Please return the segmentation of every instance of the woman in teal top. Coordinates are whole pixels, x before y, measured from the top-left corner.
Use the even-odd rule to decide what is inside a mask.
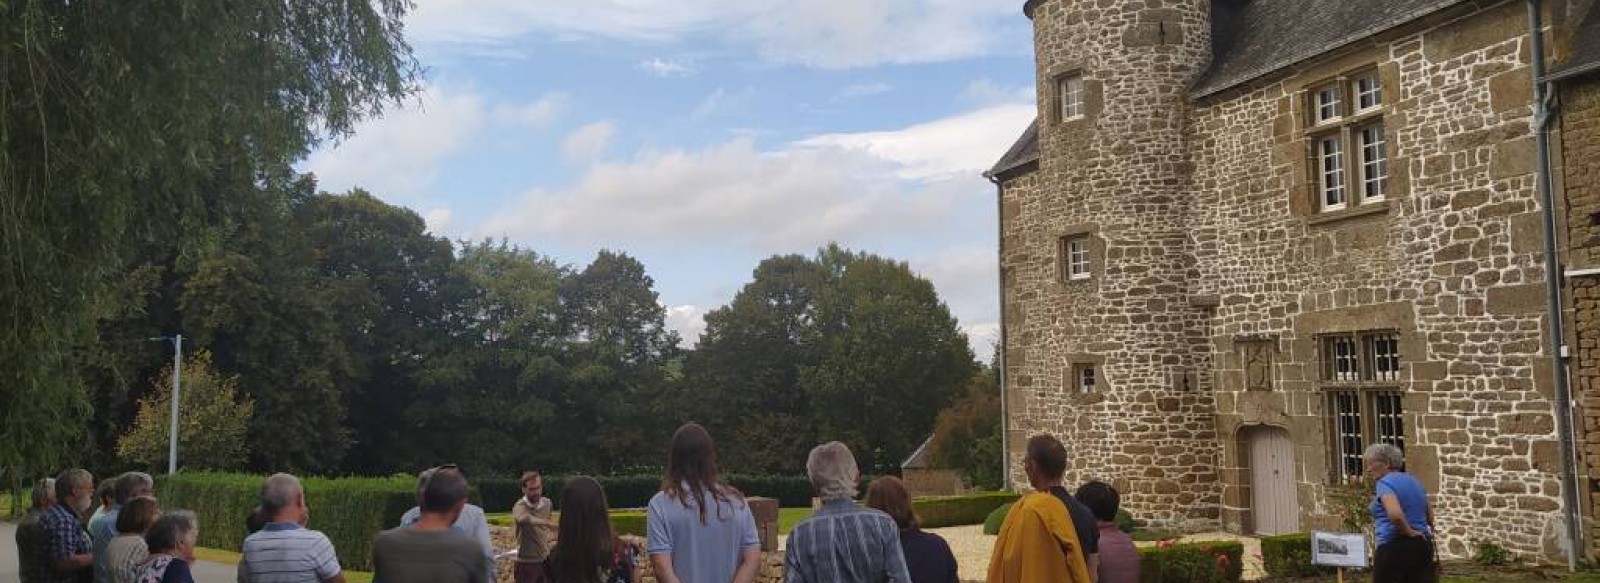
[[[1423,485],[1413,476],[1402,471],[1404,464],[1403,452],[1392,444],[1375,444],[1366,449],[1363,456],[1366,471],[1375,479],[1375,495],[1370,509],[1375,521],[1377,545],[1373,565],[1373,583],[1407,583],[1431,581],[1435,570],[1432,514]]]

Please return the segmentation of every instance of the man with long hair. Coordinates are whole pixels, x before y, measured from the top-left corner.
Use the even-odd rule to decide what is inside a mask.
[[[592,478],[580,476],[569,481],[562,494],[563,507],[556,547],[542,565],[547,580],[556,583],[633,583],[638,579],[634,549],[615,535],[609,521],[609,511],[604,492],[599,483]]]
[[[741,493],[722,482],[716,463],[715,446],[709,433],[698,424],[688,423],[678,429],[672,439],[666,473],[660,491],[650,501],[647,514],[648,550],[659,583],[688,583],[717,582],[750,583],[755,578],[760,558],[760,542],[753,516]]]

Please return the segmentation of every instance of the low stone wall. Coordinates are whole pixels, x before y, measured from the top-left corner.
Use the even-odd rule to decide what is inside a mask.
[[[782,583],[784,579],[783,574],[783,556],[781,551],[762,552],[761,564],[755,583]],[[518,546],[514,530],[509,527],[491,526],[491,538],[496,549],[512,549]],[[514,583],[515,559],[508,558],[498,562],[497,583]],[[641,552],[642,574],[638,583],[657,583],[653,568]],[[645,548],[645,540],[638,537],[623,535],[623,540],[641,549]]]

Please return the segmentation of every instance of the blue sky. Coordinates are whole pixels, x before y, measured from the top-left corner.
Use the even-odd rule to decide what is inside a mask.
[[[420,0],[407,21],[407,33],[427,71],[423,92],[414,101],[358,126],[355,136],[315,152],[301,164],[331,192],[358,186],[424,215],[433,233],[458,238],[500,237],[581,268],[602,248],[625,251],[644,262],[675,328],[691,343],[702,327],[701,315],[729,301],[762,258],[781,253],[810,253],[830,241],[903,260],[934,283],[984,357],[997,331],[994,187],[980,176],[1034,117],[1030,26],[1017,0]]]

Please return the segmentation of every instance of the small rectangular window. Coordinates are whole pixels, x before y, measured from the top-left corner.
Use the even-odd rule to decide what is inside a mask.
[[[1316,113],[1315,122],[1320,123],[1329,121],[1341,117],[1341,92],[1338,85],[1330,85],[1317,90],[1314,97],[1314,108]]]
[[[1394,391],[1380,391],[1372,394],[1375,430],[1375,437],[1378,442],[1389,444],[1403,450],[1405,446],[1404,435],[1404,424],[1402,412],[1402,396],[1400,392]]]
[[[1371,356],[1370,367],[1373,372],[1373,380],[1380,382],[1392,382],[1400,380],[1400,361],[1398,337],[1392,333],[1368,336],[1369,350]]]
[[[1328,366],[1327,379],[1342,382],[1357,382],[1361,380],[1359,363],[1360,357],[1358,345],[1352,336],[1336,336],[1326,339],[1326,349],[1328,353]]]
[[[1070,75],[1061,78],[1058,83],[1058,92],[1060,100],[1060,113],[1062,121],[1078,118],[1084,116],[1083,105],[1083,80],[1081,75]]]
[[[1364,466],[1362,456],[1364,450],[1361,416],[1357,391],[1333,391],[1329,393],[1334,417],[1336,456],[1339,461],[1340,477],[1346,480],[1362,476]]]
[[[1370,73],[1357,79],[1354,84],[1354,88],[1358,110],[1362,112],[1376,108],[1382,105],[1382,90],[1380,81],[1376,73]]]
[[[1086,237],[1077,237],[1068,240],[1068,271],[1069,279],[1075,280],[1088,278],[1091,274],[1088,242]]]
[[[1387,179],[1386,143],[1382,124],[1374,124],[1360,128],[1357,133],[1360,144],[1361,156],[1362,202],[1375,201],[1384,199]]]
[[[1318,142],[1318,152],[1320,179],[1321,205],[1323,210],[1336,210],[1344,208],[1347,202],[1345,187],[1345,171],[1343,159],[1343,144],[1340,136],[1334,135],[1321,138]]]
[[[1092,392],[1096,389],[1098,381],[1095,365],[1091,364],[1079,364],[1074,366],[1073,378],[1074,388],[1079,392],[1085,393]]]

